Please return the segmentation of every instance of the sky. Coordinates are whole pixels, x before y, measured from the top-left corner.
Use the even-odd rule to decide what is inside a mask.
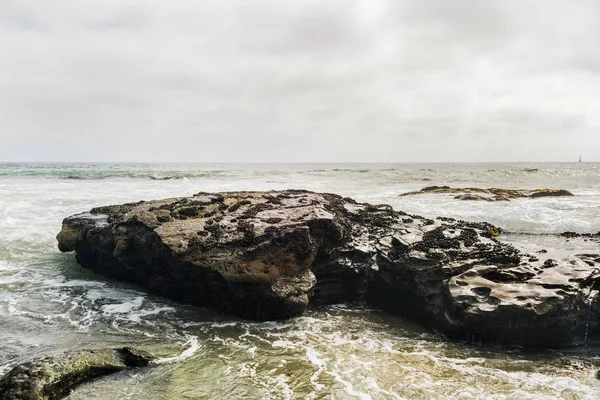
[[[168,0],[0,0],[0,161],[221,162],[400,162],[575,161],[582,155],[584,161],[600,161],[600,1],[528,0]]]

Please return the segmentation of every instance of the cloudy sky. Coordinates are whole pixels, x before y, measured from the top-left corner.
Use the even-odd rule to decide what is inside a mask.
[[[600,1],[373,0],[0,0],[0,161],[116,161],[331,162],[488,161],[575,161],[582,153],[584,160],[600,161]]]

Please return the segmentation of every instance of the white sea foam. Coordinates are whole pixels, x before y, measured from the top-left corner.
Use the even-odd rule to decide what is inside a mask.
[[[137,297],[129,301],[123,303],[106,305],[102,307],[103,312],[109,314],[129,314],[135,309],[139,309],[142,305],[144,300],[143,297]]]
[[[199,348],[198,341],[198,337],[189,337],[184,346],[189,346],[177,356],[165,358],[161,358],[153,362],[156,364],[162,364],[182,361],[192,356],[196,353]]]
[[[89,212],[82,212],[84,213],[80,213],[73,216],[75,218],[85,219],[89,220],[94,221],[97,226],[99,227],[103,227],[108,225],[107,218],[108,220],[108,215],[104,214],[93,214]]]

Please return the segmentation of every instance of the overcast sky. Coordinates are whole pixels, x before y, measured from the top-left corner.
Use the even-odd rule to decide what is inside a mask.
[[[95,0],[0,0],[0,161],[90,161],[331,162],[488,161],[575,161],[582,153],[584,160],[600,160],[600,1],[386,0]]]

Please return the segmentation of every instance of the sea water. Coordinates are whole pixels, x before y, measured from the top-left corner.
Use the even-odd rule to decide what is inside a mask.
[[[594,345],[548,350],[482,347],[449,340],[410,321],[373,309],[340,305],[313,310],[294,320],[275,322],[251,322],[155,297],[139,287],[100,277],[78,266],[73,255],[58,252],[55,239],[64,217],[102,205],[188,195],[203,191],[260,190],[297,188],[342,194],[364,202],[391,204],[395,209],[429,217],[446,216],[475,221],[488,221],[502,228],[501,239],[528,251],[546,250],[557,257],[579,252],[600,252],[598,241],[559,237],[560,232],[594,233],[600,231],[600,163],[524,164],[171,164],[10,164],[0,164],[0,376],[18,363],[40,355],[85,348],[133,345],[149,350],[161,358],[154,367],[123,372],[85,384],[70,394],[70,399],[469,399],[593,399],[600,398],[600,382],[594,376],[600,365]],[[451,195],[429,194],[400,197],[402,193],[434,185],[525,189],[546,188],[571,190],[576,196],[488,202],[454,200]]]

